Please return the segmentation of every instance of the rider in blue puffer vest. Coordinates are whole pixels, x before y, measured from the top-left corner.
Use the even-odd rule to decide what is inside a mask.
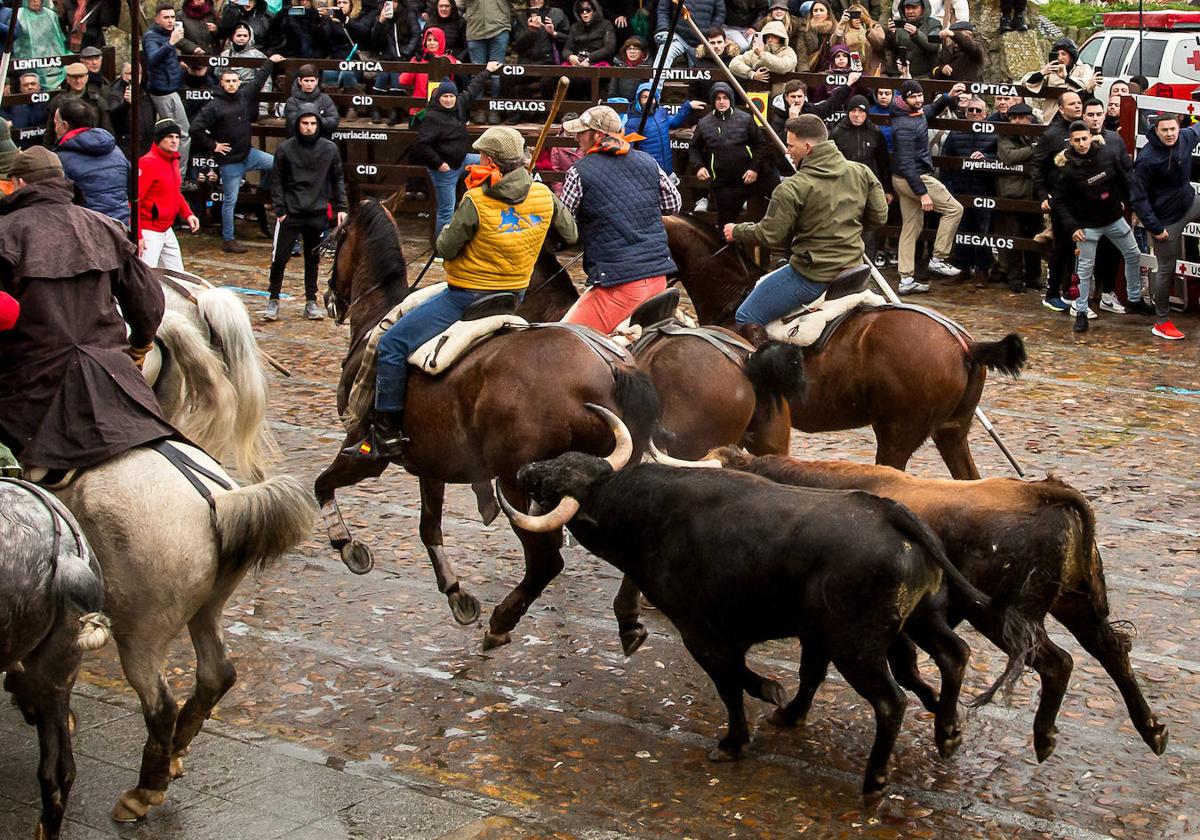
[[[646,82],[638,86],[634,102],[630,106],[630,113],[626,126],[626,132],[636,132],[641,122],[643,109],[650,109],[644,128],[639,133],[645,138],[633,144],[635,148],[652,156],[663,171],[669,175],[673,173],[672,154],[669,131],[683,126],[695,108],[704,108],[706,103],[698,102],[684,101],[673,117],[663,108],[658,107],[658,98],[652,92],[652,83]]]

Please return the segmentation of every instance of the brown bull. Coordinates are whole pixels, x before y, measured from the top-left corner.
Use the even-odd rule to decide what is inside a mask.
[[[1094,538],[1094,512],[1080,492],[1054,477],[1034,482],[1005,478],[959,481],[916,478],[891,468],[836,461],[808,461],[782,456],[753,457],[729,446],[709,455],[726,468],[752,473],[783,484],[837,490],[863,490],[902,503],[924,520],[943,541],[949,559],[971,583],[992,597],[993,603],[1009,605],[1036,626],[1036,638],[1026,660],[1039,674],[1043,690],[1034,721],[1034,743],[1038,761],[1045,761],[1056,747],[1056,717],[1068,687],[1073,661],[1069,654],[1050,640],[1043,625],[1046,614],[1053,615],[1102,665],[1120,690],[1135,728],[1156,755],[1164,752],[1168,739],[1167,725],[1159,723],[1143,696],[1129,660],[1130,638],[1111,622],[1101,556]],[[897,681],[915,692],[929,710],[936,708],[937,695],[920,677],[911,644],[908,658],[892,658]],[[1017,643],[1009,629],[966,616],[951,589],[951,626],[966,617],[990,640],[1011,655]],[[999,682],[975,702],[979,705],[989,701]]]

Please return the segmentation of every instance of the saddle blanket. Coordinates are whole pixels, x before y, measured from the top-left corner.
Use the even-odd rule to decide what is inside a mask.
[[[409,364],[434,377],[445,373],[470,349],[501,330],[528,327],[528,322],[516,315],[497,315],[470,321],[459,321],[417,348],[409,357]],[[369,335],[363,357],[348,398],[346,412],[341,419],[348,432],[358,428],[372,410],[374,403],[378,344],[385,332],[405,314],[446,289],[447,284],[439,283],[412,293],[386,315]]]
[[[806,307],[801,308],[765,326],[768,336],[772,339],[804,347],[811,346],[821,335],[827,324],[853,309],[860,306],[872,307],[885,305],[887,301],[879,295],[868,290],[860,293],[849,295],[827,302],[823,294]]]

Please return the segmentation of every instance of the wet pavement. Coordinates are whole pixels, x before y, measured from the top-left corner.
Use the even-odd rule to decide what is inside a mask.
[[[629,837],[1004,837],[1131,838],[1200,837],[1200,393],[1200,320],[1189,314],[1175,320],[1188,340],[1168,344],[1150,336],[1148,319],[1102,314],[1083,337],[1071,333],[1070,318],[1042,309],[1037,295],[942,281],[923,298],[985,339],[1018,330],[1030,349],[1028,372],[1017,381],[991,376],[981,404],[1032,477],[1051,470],[1086,493],[1096,508],[1113,616],[1137,627],[1132,659],[1150,704],[1172,731],[1167,753],[1155,758],[1129,724],[1122,701],[1100,666],[1058,625],[1049,621],[1052,638],[1076,659],[1054,756],[1038,766],[1029,734],[1039,687],[1028,672],[1009,701],[976,711],[964,709],[965,744],[949,762],[937,759],[930,716],[912,699],[893,760],[891,786],[878,812],[863,814],[858,791],[873,728],[870,708],[831,671],[803,728],[783,732],[760,722],[745,761],[712,765],[705,756],[726,718],[714,690],[660,614],[648,615],[651,638],[630,660],[622,656],[610,605],[619,580],[615,571],[578,547],[565,549],[566,568],[518,626],[511,645],[482,654],[482,624],[463,629],[451,619],[417,536],[419,497],[415,480],[397,470],[338,495],[349,525],[375,550],[376,570],[363,578],[349,574],[318,532],[282,563],[243,582],[226,609],[226,637],[240,677],[187,760],[187,773],[142,824],[120,828],[106,816],[118,793],[133,785],[144,732],[111,647],[86,660],[76,697],[78,778],[68,811],[70,837],[222,838]],[[328,462],[342,436],[334,407],[335,382],[348,332],[330,323],[301,320],[302,300],[285,301],[280,322],[257,320],[265,298],[246,296],[262,347],[293,369],[292,379],[276,378],[270,413],[287,470],[309,483]],[[520,547],[504,521],[481,525],[468,487],[448,489],[444,527],[448,551],[487,615],[522,575]],[[32,732],[8,709],[0,717],[0,740],[9,759],[0,771],[0,838],[32,835],[36,758]],[[219,284],[265,289],[269,250],[256,236],[243,258],[223,254],[212,239],[184,237],[188,268]],[[869,430],[792,437],[793,454],[871,461],[874,442]],[[964,694],[976,694],[1002,670],[1003,656],[965,625],[958,630],[973,648]],[[750,662],[793,690],[798,652],[794,643],[757,647]],[[971,443],[983,475],[1010,475],[1011,469],[978,426]],[[191,651],[182,639],[174,646],[167,675],[178,698],[190,688]],[[919,475],[947,475],[928,444],[909,467]],[[425,221],[405,223],[409,259],[424,251]],[[768,708],[748,698],[752,720]],[[288,290],[300,290],[298,274],[289,271]]]

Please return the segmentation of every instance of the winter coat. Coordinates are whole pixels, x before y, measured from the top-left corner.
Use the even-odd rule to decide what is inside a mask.
[[[183,55],[192,55],[198,47],[205,55],[215,55],[217,51],[218,39],[217,33],[209,30],[207,24],[212,23],[217,24],[216,17],[210,6],[205,13],[197,17],[193,17],[187,10],[187,5],[185,2],[177,15],[177,20],[183,23],[184,31],[184,37],[177,46]]]
[[[513,48],[521,62],[536,64],[560,64],[564,57],[563,49],[566,43],[570,24],[565,14],[561,9],[551,6],[543,6],[539,11],[541,17],[550,17],[556,34],[552,40],[544,28],[530,28],[528,24],[528,13],[522,10],[517,12],[513,17],[511,37]],[[556,47],[558,52],[557,59],[554,53]]]
[[[789,37],[788,42],[798,54],[798,63],[802,71],[807,68],[809,54],[804,50],[805,40],[806,21],[800,17],[789,12],[779,21],[784,25]],[[761,32],[764,27],[774,19],[768,10],[762,14],[751,27],[757,32]],[[727,38],[727,47],[730,43]]]
[[[979,82],[983,80],[984,68],[986,64],[986,55],[982,46],[969,32],[955,31],[950,42],[942,44],[935,62],[935,77],[946,78],[954,82]],[[948,76],[944,75],[940,69],[945,65],[950,65],[953,72]]]
[[[801,109],[801,114],[812,114],[818,116],[832,129],[844,115],[847,103],[854,91],[849,85],[841,85],[834,88],[826,99],[817,103],[807,98]],[[772,99],[768,117],[772,127],[780,137],[784,138],[788,112],[783,94],[779,94]],[[784,168],[788,168],[785,163]]]
[[[267,38],[273,17],[266,5],[265,0],[261,0],[251,9],[247,6],[240,6],[230,0],[225,5],[218,22],[218,34],[223,39],[229,38],[237,24],[244,23],[250,27],[253,36],[251,44],[263,44],[268,43]]]
[[[179,169],[179,153],[166,153],[156,144],[138,160],[138,189],[139,229],[163,232],[171,228],[177,217],[185,219],[194,214],[181,192],[181,177]]]
[[[240,50],[230,41],[220,55],[229,58],[267,60],[267,55],[257,46],[258,40],[252,31],[250,41]],[[249,84],[253,82],[257,71],[252,67],[234,67],[243,85]],[[268,79],[260,90],[270,92],[273,88],[273,81]]]
[[[573,55],[577,55],[581,59],[586,58],[591,65],[611,61],[616,51],[616,32],[612,23],[604,18],[602,10],[596,2],[590,2],[594,9],[591,23],[586,25],[579,19],[578,8],[583,0],[577,0],[574,6],[577,20],[569,27],[568,36],[562,55],[564,60]]]
[[[1094,68],[1078,61],[1078,48],[1070,38],[1061,38],[1053,43],[1051,49],[1054,53],[1063,48],[1071,55],[1071,62],[1067,69],[1066,78],[1055,73],[1043,74],[1040,69],[1027,73],[1019,82],[1035,94],[1039,93],[1043,87],[1058,88],[1064,87],[1080,92],[1084,99],[1096,88],[1100,75]],[[1049,123],[1058,111],[1057,96],[1042,99],[1039,106],[1043,113],[1043,121]]]
[[[153,23],[147,30],[142,39],[143,54],[146,64],[146,84],[149,92],[153,95],[165,95],[178,91],[182,84],[184,72],[179,61],[179,49],[169,42],[172,33]]]
[[[438,15],[436,0],[428,6],[428,22],[425,28],[436,27],[443,31],[445,38],[445,53],[463,61],[467,55],[466,23],[456,4],[451,4],[452,13],[449,17],[443,18]],[[566,25],[564,16],[564,30]]]
[[[712,27],[722,27],[725,21],[726,9],[726,0],[689,0],[687,7],[693,21],[700,32],[705,32]],[[665,33],[669,30],[670,14],[673,3],[659,0],[656,18],[656,42],[658,33]],[[677,28],[676,35],[692,47],[696,47],[700,42],[695,36],[692,28],[681,23]]]
[[[436,170],[444,162],[452,169],[460,168],[470,150],[471,139],[466,126],[470,103],[481,95],[484,85],[491,77],[484,72],[474,76],[466,92],[459,92],[454,108],[449,109],[443,108],[437,98],[432,99],[418,125],[418,134],[408,153],[408,162]]]
[[[1150,234],[1157,235],[1184,217],[1195,200],[1195,192],[1191,186],[1192,152],[1200,143],[1200,126],[1194,125],[1180,130],[1178,140],[1174,146],[1166,147],[1151,127],[1146,131],[1147,143],[1139,152],[1133,169],[1132,205],[1143,225]]]
[[[282,142],[275,151],[271,183],[272,206],[276,215],[301,216],[324,215],[329,204],[333,203],[335,211],[342,212],[348,209],[340,152],[333,142],[321,136],[304,137],[295,132],[292,137]],[[300,110],[300,115],[316,114],[316,107],[306,103]]]
[[[941,153],[946,156],[968,158],[976,151],[981,152],[986,160],[996,160],[997,135],[970,131],[950,131],[941,147]],[[992,196],[995,192],[995,177],[992,172],[961,169],[943,170],[941,181],[952,193],[981,196]]]
[[[664,172],[671,174],[673,170],[673,155],[671,147],[670,130],[681,127],[689,118],[692,112],[690,101],[684,101],[673,117],[663,108],[658,105],[653,95],[646,105],[651,109],[641,133],[646,138],[634,144],[635,148],[650,155]],[[642,116],[642,109],[640,102],[642,92],[651,90],[652,82],[643,82],[638,87],[630,106],[627,131],[636,131]]]
[[[1048,123],[1046,129],[1037,139],[1028,169],[1032,184],[1035,199],[1041,201],[1049,198],[1049,191],[1053,176],[1054,158],[1058,153],[1066,148],[1070,123],[1057,112]]]
[[[119,78],[111,87],[108,101],[110,118],[119,147],[128,150],[132,131],[130,124],[131,110],[124,100],[124,93],[128,83]],[[144,86],[141,91],[142,104],[138,111],[139,126],[137,126],[137,150],[141,151],[149,148],[153,135],[153,127],[156,120],[153,104]]]
[[[819,24],[813,24],[806,22],[801,25],[798,40],[794,41],[794,46],[799,58],[798,66],[803,71],[821,72],[828,59],[830,44],[833,35],[834,23],[831,19]]]
[[[466,39],[471,40],[484,40],[490,38],[511,27],[512,7],[509,0],[464,0],[463,16],[466,22]]]
[[[347,19],[341,9],[335,9],[326,18],[326,35],[329,45],[329,59],[334,60],[345,60],[353,53],[357,55],[356,47],[370,46],[372,23],[370,19],[361,14],[355,18]]]
[[[128,194],[129,162],[117,145],[112,133],[101,128],[69,131],[60,142],[56,150],[66,177],[73,181],[81,196],[83,206],[128,225],[130,217]]]
[[[271,45],[273,52],[277,52],[290,58],[321,59],[328,57],[330,52],[328,30],[325,17],[312,7],[289,6],[282,9],[273,20],[267,36],[267,43]],[[293,14],[300,10],[302,14]]]
[[[927,2],[923,4],[921,17],[913,24],[918,31],[910,36],[907,31],[898,26],[895,31],[888,30],[885,41],[886,47],[893,56],[899,57],[899,51],[905,46],[911,77],[917,79],[931,76],[941,47],[940,39],[938,34],[942,28],[941,22],[931,16]],[[898,20],[903,15],[897,15]]]
[[[112,220],[72,204],[72,186],[66,178],[53,178],[29,185],[0,202],[0,289],[20,301],[21,316],[14,328],[0,334],[0,437],[26,465],[65,470],[92,466],[135,447],[175,434],[164,419],[154,394],[124,348],[146,345],[152,341],[165,309],[162,285],[138,256],[123,227]]]
[[[390,20],[380,21],[376,15],[372,27],[372,43],[384,60],[398,60],[407,61],[419,51],[421,33],[419,16],[416,8],[403,0],[395,0],[393,16]]]
[[[101,47],[105,46],[104,28],[119,25],[121,13],[121,4],[110,0],[64,0],[60,3],[55,2],[54,7],[58,9],[63,32],[69,39],[76,12],[81,3],[85,6],[87,19],[84,24],[84,31],[79,48],[91,46]],[[21,18],[26,13],[22,11]]]
[[[810,154],[804,158],[795,174],[785,179],[773,194],[766,214],[760,223],[740,223],[733,228],[734,240],[747,245],[758,245],[770,250],[789,250],[791,267],[806,279],[828,283],[845,269],[863,261],[863,231],[885,224],[888,212],[885,194],[878,180],[867,166],[846,160],[831,140],[816,145]]]
[[[864,75],[877,75],[884,57],[886,37],[885,29],[877,23],[863,17],[861,26],[857,28],[849,25],[840,33],[835,30],[830,39],[830,48],[845,46],[849,52],[859,54]],[[865,11],[861,4],[852,5],[861,11]]]
[[[765,42],[766,36],[773,35],[783,39],[783,45],[773,51],[765,45],[761,54],[752,49],[742,53],[730,63],[729,68],[733,75],[743,79],[750,79],[752,73],[760,68],[769,71],[773,76],[795,72],[797,65],[797,54],[789,45],[788,34],[783,24],[777,21],[770,21],[761,32]],[[782,82],[775,82],[773,86],[782,89]]]
[[[688,84],[688,99],[700,101],[709,101],[713,84],[723,79],[721,72],[711,55],[707,42],[696,48],[696,61],[692,69],[696,71],[707,71],[708,79],[698,78],[692,79]],[[728,66],[741,52],[739,47],[728,39],[721,57],[722,61]]]
[[[204,106],[207,102],[211,101],[218,87],[210,74],[198,76],[189,73],[185,75],[183,85],[179,93],[183,101],[184,109],[190,123]]]
[[[753,169],[761,176],[769,170],[770,154],[762,133],[754,118],[747,112],[732,106],[722,114],[714,109],[700,120],[693,134],[689,149],[689,164],[691,169],[708,168],[715,185],[740,184],[746,171]],[[726,83],[718,82],[712,86],[711,104],[718,93],[724,93],[733,100],[732,89]]]
[[[862,164],[868,167],[880,182],[886,194],[892,192],[890,155],[880,127],[868,120],[860,126],[854,126],[850,121],[849,116],[844,116],[831,133],[830,138],[846,160]]]
[[[194,148],[202,152],[212,154],[218,165],[240,162],[246,158],[249,153],[253,121],[258,115],[258,95],[261,87],[270,77],[274,69],[274,63],[268,60],[257,71],[251,84],[243,84],[233,96],[219,89],[215,94],[213,100],[207,103],[189,127]],[[214,145],[218,142],[230,143],[232,150],[223,154],[215,152]]]
[[[920,176],[932,173],[933,167],[929,144],[929,133],[928,120],[935,117],[951,105],[954,100],[948,95],[944,95],[915,114],[911,113],[901,105],[903,100],[898,96],[893,100],[891,112],[893,135],[893,176],[904,178],[915,195],[920,196],[928,192]]]
[[[321,91],[319,85],[310,93],[305,93],[296,78],[293,83],[289,97],[285,104],[284,113],[285,125],[289,134],[295,134],[295,123],[305,106],[311,106],[312,110],[318,117],[320,125],[319,134],[324,137],[329,137],[339,124],[340,116],[335,104],[329,95]]]
[[[429,74],[409,71],[400,74],[398,82],[400,86],[411,90],[413,96],[424,100],[428,100],[429,84]],[[438,27],[427,27],[420,37],[423,44],[431,34],[437,42],[437,47],[431,52],[427,50],[423,52],[420,58],[415,58],[414,61],[426,63],[445,54],[445,35]],[[411,116],[418,113],[423,109],[414,106],[410,111]],[[453,63],[457,63],[456,59],[452,56],[445,56]]]
[[[1012,135],[1000,135],[997,142],[997,157],[1000,162],[1010,165],[1024,165],[1028,167],[1034,152],[1034,138],[1030,136]],[[996,174],[996,193],[999,198],[1021,200],[1032,200],[1034,196],[1032,180],[1027,173],[1021,174]]]
[[[1052,209],[1063,226],[1068,230],[1104,227],[1122,218],[1124,207],[1130,200],[1130,187],[1125,169],[1121,164],[1122,150],[1115,149],[1105,144],[1102,136],[1095,136],[1087,154],[1079,155],[1072,147],[1060,152],[1054,158],[1054,179],[1052,189]]]

